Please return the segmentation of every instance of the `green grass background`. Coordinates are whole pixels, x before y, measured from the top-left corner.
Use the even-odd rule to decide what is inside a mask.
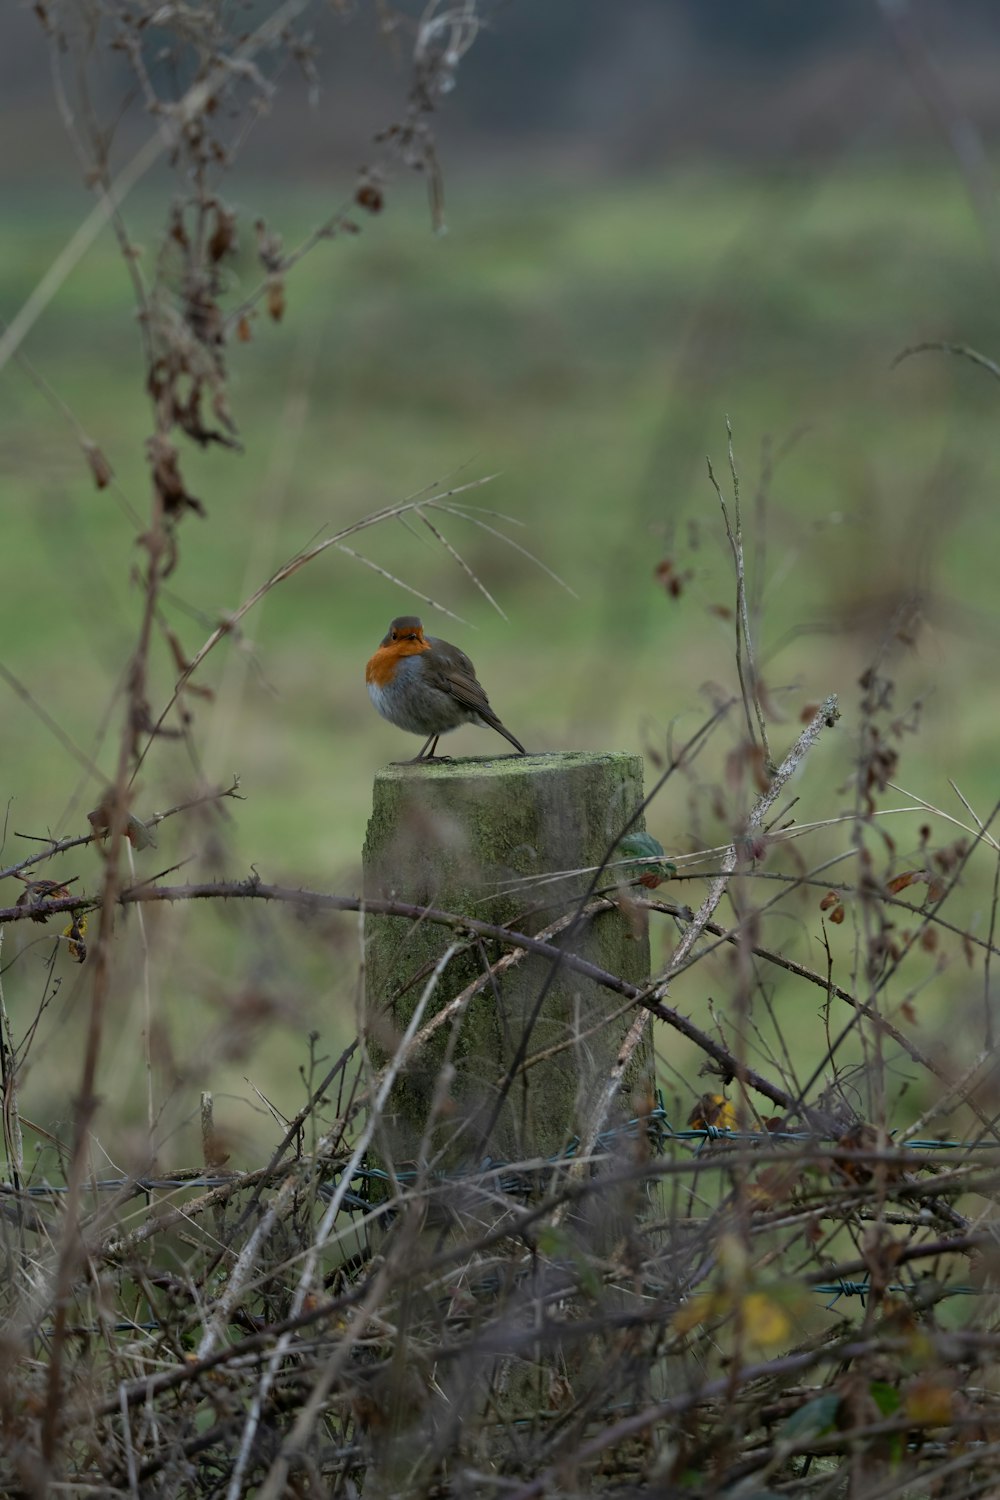
[[[176,819],[135,863],[142,874],[187,860],[176,880],[212,874],[355,892],[374,769],[417,748],[370,710],[362,670],[391,616],[412,611],[470,652],[499,715],[531,749],[630,749],[661,757],[669,734],[683,740],[734,685],[731,565],[705,455],[728,490],[726,418],[732,422],[753,581],[762,601],[758,646],[778,719],[771,728],[778,759],[797,733],[803,706],[838,691],[845,714],[796,785],[801,822],[851,811],[859,674],[890,637],[896,606],[917,591],[923,625],[887,659],[900,712],[921,699],[920,734],[904,737],[900,781],[968,823],[950,776],[985,817],[996,798],[997,385],[984,370],[937,352],[890,367],[900,349],[924,339],[953,339],[995,353],[995,277],[962,184],[948,165],[857,158],[837,170],[791,165],[773,173],[709,168],[587,186],[556,179],[449,181],[449,234],[435,238],[417,187],[398,183],[360,236],[321,245],[290,275],[282,324],[256,316],[251,343],[231,345],[232,403],[247,451],[185,454],[185,472],[209,515],[185,520],[164,610],[193,654],[217,620],[308,541],[426,487],[499,476],[470,498],[524,523],[508,530],[572,586],[574,598],[493,537],[453,522],[446,533],[504,608],[503,621],[434,541],[394,524],[357,539],[357,548],[465,618],[458,626],[332,549],[273,592],[198,674],[217,700],[192,700],[194,740],[208,778],[240,774],[245,797],[221,820]],[[140,617],[135,531],[122,502],[149,512],[143,443],[149,427],[130,286],[112,237],[106,233],[63,285],[23,350],[115,466],[119,489],[96,493],[70,429],[15,364],[2,372],[2,659],[79,747],[112,772],[121,703],[115,696]],[[275,1127],[247,1078],[286,1115],[300,1104],[309,1029],[327,1054],[352,1035],[359,939],[352,919],[306,926],[277,911],[246,907],[147,912],[145,939],[128,919],[102,1074],[115,1159],[129,1156],[121,1124],[143,1116],[143,1034],[152,1036],[158,1137],[168,1158],[184,1158],[200,1087],[214,1087],[238,1158]],[[88,978],[60,952],[46,991],[53,934],[21,923],[4,944],[6,1002],[21,1036],[47,996],[22,1094],[26,1113],[64,1134],[84,1026]],[[15,835],[81,832],[97,788],[23,702],[0,685],[7,864],[31,847]],[[75,227],[87,202],[37,193],[8,203],[0,305],[9,320]],[[734,717],[690,779],[677,777],[651,811],[648,825],[672,852],[727,838],[725,756],[740,734]],[[244,216],[232,301],[256,284],[249,222],[261,212],[291,246],[333,207],[319,191],[269,182],[231,189]],[[922,1043],[961,1048],[940,1001],[982,1011],[983,973],[963,968],[958,944],[921,1017]],[[139,814],[190,796],[196,779],[183,744],[162,740],[142,769]],[[782,1022],[805,1072],[822,1036],[819,993],[786,986]],[[800,899],[769,935],[821,966],[819,893]],[[151,264],[164,200],[152,188],[126,209],[131,232]],[[703,1008],[710,975],[722,995],[732,978],[722,960],[678,988],[678,1003]],[[670,1043],[664,1073],[682,1108],[702,1087]],[[93,887],[99,856],[87,850],[46,872]],[[155,713],[170,695],[173,663],[156,647],[150,698]],[[670,599],[653,574],[664,557],[689,576],[680,599]],[[447,745],[456,754],[494,751],[495,737],[470,728]],[[919,818],[894,821],[899,863],[917,846]],[[985,937],[989,879],[961,913]],[[785,452],[761,501],[761,455]],[[930,819],[938,843],[955,835],[944,819]],[[699,885],[677,887],[680,900],[700,901]],[[940,953],[911,982],[933,979]],[[803,844],[807,863],[831,845]]]

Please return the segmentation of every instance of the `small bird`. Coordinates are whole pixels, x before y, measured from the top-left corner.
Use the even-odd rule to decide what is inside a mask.
[[[459,648],[443,640],[425,636],[420,618],[400,617],[392,621],[387,634],[366,666],[366,680],[371,701],[380,714],[398,728],[429,737],[412,763],[434,759],[439,737],[466,722],[489,726],[509,741],[522,756],[528,752],[494,713],[469,658]]]

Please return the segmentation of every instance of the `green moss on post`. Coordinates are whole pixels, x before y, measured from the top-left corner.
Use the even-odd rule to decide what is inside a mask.
[[[446,764],[390,766],[378,773],[364,854],[365,894],[450,910],[534,934],[577,906],[608,848],[642,800],[642,761],[634,755],[576,753],[458,760]],[[485,1154],[504,1161],[557,1154],[581,1127],[595,1086],[607,1076],[631,1017],[599,1025],[620,1003],[612,993],[562,965],[551,982],[528,1045],[528,1057],[562,1046],[560,1051],[519,1075],[487,1140],[482,1136],[539,994],[553,967],[546,958],[528,955],[470,1002],[454,1035],[447,1024],[408,1068],[395,1089],[386,1126],[397,1164],[418,1158],[446,1049],[455,1070],[453,1087],[427,1144],[443,1166],[477,1165]],[[368,1033],[376,1055],[386,1055],[410,1018],[435,964],[456,935],[444,927],[370,915],[366,918]],[[648,940],[633,933],[619,910],[608,910],[586,921],[565,939],[573,952],[636,984],[649,977]],[[442,977],[426,1018],[458,994],[505,950],[489,942],[451,960]],[[649,1051],[637,1057],[621,1106],[627,1112],[635,1084],[651,1076]],[[544,880],[555,872],[573,872],[554,882]]]

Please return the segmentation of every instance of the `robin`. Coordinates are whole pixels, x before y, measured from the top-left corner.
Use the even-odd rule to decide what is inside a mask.
[[[429,737],[412,763],[433,759],[439,737],[465,723],[477,723],[492,728],[509,741],[522,756],[528,752],[504,726],[493,711],[468,657],[459,648],[442,640],[425,636],[420,618],[402,617],[392,620],[388,632],[366,667],[366,680],[371,701],[382,716],[401,729]]]

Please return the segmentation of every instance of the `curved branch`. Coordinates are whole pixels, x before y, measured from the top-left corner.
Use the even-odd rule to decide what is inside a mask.
[[[428,922],[524,950],[570,968],[599,985],[632,1001],[682,1034],[730,1074],[783,1109],[792,1108],[793,1098],[787,1091],[743,1063],[702,1029],[645,990],[558,946],[507,928],[459,914],[409,903],[338,895],[266,884],[252,878],[244,881],[199,883],[177,886],[138,885],[122,891],[117,899],[121,905],[208,899],[254,899],[282,902],[306,911],[366,912],[413,921]],[[92,908],[100,904],[96,897],[77,896],[0,910],[0,923]]]

